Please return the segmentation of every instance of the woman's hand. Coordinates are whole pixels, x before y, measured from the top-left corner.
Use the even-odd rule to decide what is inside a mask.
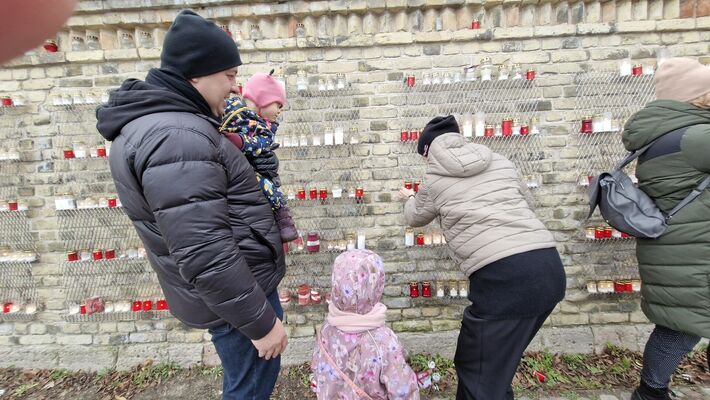
[[[399,193],[398,193],[401,200],[406,200],[410,197],[414,196],[415,194],[414,190],[405,188],[406,187],[402,187],[399,191]]]

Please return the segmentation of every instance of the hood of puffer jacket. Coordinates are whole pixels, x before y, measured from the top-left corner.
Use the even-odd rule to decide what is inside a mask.
[[[353,250],[345,252],[338,256],[334,262],[332,277],[331,303],[341,311],[360,314],[366,314],[371,311],[376,304],[380,302],[384,289],[385,277],[383,261],[379,255],[369,250]]]
[[[644,108],[633,115],[626,123],[622,137],[622,141],[626,149],[630,151],[638,150],[660,136],[677,129],[700,124],[710,124],[710,111],[699,108],[687,103],[670,100],[657,100],[647,104]]]
[[[196,114],[203,114],[195,104],[185,97],[166,88],[135,79],[127,79],[119,88],[110,94],[108,102],[98,107],[96,111],[97,123],[97,130],[107,140],[112,141],[120,134],[123,127],[132,121],[146,115],[167,112],[184,112]]]
[[[469,142],[459,133],[452,132],[439,136],[433,141],[428,154],[428,173],[441,176],[464,177],[475,175],[487,169],[491,161],[492,153],[488,147]]]

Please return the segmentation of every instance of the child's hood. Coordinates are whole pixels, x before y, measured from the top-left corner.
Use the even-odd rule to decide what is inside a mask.
[[[384,288],[384,267],[382,258],[374,252],[367,250],[351,250],[343,253],[337,257],[334,263],[332,275],[332,285],[331,300],[332,304],[342,311],[360,314],[367,314],[381,299]]]

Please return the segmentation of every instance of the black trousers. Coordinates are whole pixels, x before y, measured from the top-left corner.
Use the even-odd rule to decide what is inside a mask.
[[[477,317],[470,312],[470,306],[465,309],[454,360],[458,378],[457,400],[514,400],[513,392],[511,384],[524,351],[535,336],[546,319],[552,311],[551,309],[538,316],[529,318],[504,320],[488,320]]]
[[[458,400],[494,400],[513,399],[511,384],[523,353],[557,303],[563,299],[566,285],[564,268],[555,247],[516,254],[491,263],[469,276],[470,283],[469,300],[473,303],[465,309],[455,357],[455,363],[459,382],[457,396]]]

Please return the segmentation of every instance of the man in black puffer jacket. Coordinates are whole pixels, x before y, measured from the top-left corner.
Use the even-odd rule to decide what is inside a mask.
[[[235,75],[241,62],[236,45],[224,31],[191,11],[183,11],[176,18],[166,36],[161,57],[161,69],[151,69],[144,81],[129,79],[97,111],[97,127],[102,136],[111,141],[110,168],[123,207],[139,233],[173,314],[188,326],[209,329],[224,369],[223,399],[269,399],[280,367],[280,354],[288,343],[280,320],[283,316],[276,289],[285,272],[285,262],[278,228],[269,205],[254,177],[254,170],[242,153],[216,130],[225,100],[235,89]],[[276,168],[278,162],[273,155],[271,167]]]

